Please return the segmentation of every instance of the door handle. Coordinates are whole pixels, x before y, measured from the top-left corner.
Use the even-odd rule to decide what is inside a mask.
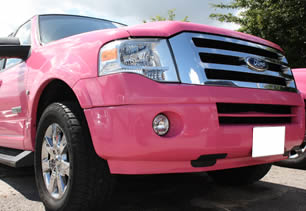
[[[2,85],[3,81],[1,79],[0,82],[0,88]]]

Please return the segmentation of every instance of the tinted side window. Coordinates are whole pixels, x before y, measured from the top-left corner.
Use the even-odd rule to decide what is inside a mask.
[[[21,45],[30,45],[31,43],[31,20],[20,27],[15,35],[16,38],[17,36],[20,40]],[[11,59],[6,59],[5,66],[5,68],[8,68],[12,66],[21,62],[22,62],[22,59],[10,58]],[[0,66],[1,68],[1,63]]]

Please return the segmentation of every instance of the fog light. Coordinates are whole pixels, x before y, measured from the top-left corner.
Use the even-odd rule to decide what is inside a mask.
[[[162,136],[166,135],[169,129],[169,125],[170,126],[168,118],[164,115],[162,114],[160,114],[156,116],[153,121],[153,129],[157,135]]]

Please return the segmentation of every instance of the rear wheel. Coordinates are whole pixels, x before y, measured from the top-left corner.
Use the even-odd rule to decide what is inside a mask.
[[[217,183],[227,185],[246,185],[254,183],[258,181],[264,177],[269,171],[271,168],[271,164],[266,164],[262,165],[258,165],[239,168],[222,170],[209,172],[208,173]]]
[[[108,167],[106,162],[97,156],[93,148],[88,129],[83,116],[78,106],[70,103],[54,103],[46,108],[41,117],[37,130],[35,156],[35,174],[39,195],[47,210],[58,210],[60,211],[73,210],[77,211],[82,210],[91,210],[102,206],[110,193],[112,183]]]

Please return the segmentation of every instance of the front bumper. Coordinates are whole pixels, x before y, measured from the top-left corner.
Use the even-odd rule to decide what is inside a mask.
[[[91,134],[95,150],[99,156],[107,160],[112,173],[121,174],[141,174],[207,171],[268,163],[288,158],[282,155],[257,158],[252,157],[253,124],[238,125],[219,125],[216,102],[231,103],[244,103],[290,105],[294,107],[296,118],[289,124],[280,124],[286,126],[285,151],[290,151],[293,147],[301,144],[304,136],[304,104],[300,95],[295,93],[273,91],[253,89],[201,86],[177,84],[161,84],[134,74],[119,74],[106,77],[91,79],[82,82],[83,89],[95,94],[90,96],[93,107],[84,110]],[[171,125],[169,133],[164,137],[157,136],[152,129],[152,120],[158,113],[164,113],[169,117]],[[206,167],[193,167],[190,162],[204,155],[214,155],[216,154],[227,154],[226,158],[217,160],[216,164]],[[109,84],[111,80],[113,85]]]

